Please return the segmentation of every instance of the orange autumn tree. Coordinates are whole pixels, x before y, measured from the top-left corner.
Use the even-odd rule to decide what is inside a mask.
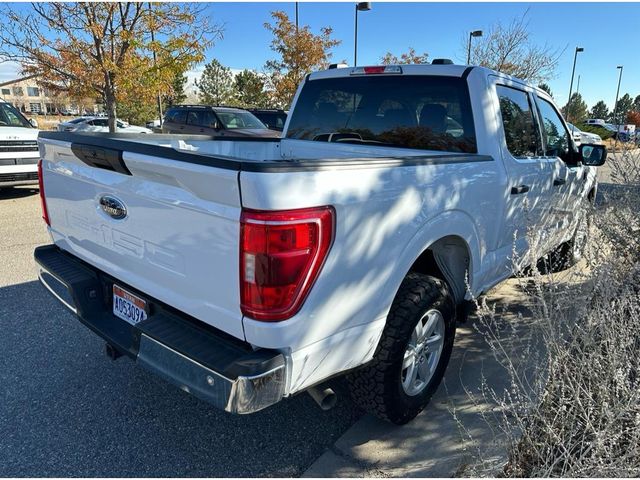
[[[428,53],[417,54],[413,47],[409,47],[408,52],[402,53],[399,57],[388,51],[381,59],[381,64],[384,65],[409,64],[424,64],[428,62]]]
[[[640,111],[629,111],[627,114],[626,119],[626,123],[635,125],[637,130],[639,126],[640,128]]]
[[[24,74],[38,76],[43,87],[70,95],[75,98],[92,97],[101,99],[109,118],[110,131],[115,132],[116,104],[131,99],[152,101],[158,94],[170,95],[176,72],[183,72],[204,59],[204,51],[221,32],[220,27],[209,24],[202,5],[195,4],[124,2],[79,2],[75,3],[33,3],[30,8],[16,8],[6,5],[1,9],[0,56],[20,63]]]
[[[308,26],[297,28],[284,11],[276,11],[271,13],[274,23],[264,23],[265,28],[274,34],[274,38],[271,44],[271,49],[278,54],[280,58],[267,61],[264,68],[266,75],[267,85],[273,105],[285,108],[290,105],[296,92],[298,86],[306,75],[315,70],[327,68],[331,57],[330,49],[342,42],[331,38],[333,30],[329,27],[322,27],[319,35],[313,34]]]

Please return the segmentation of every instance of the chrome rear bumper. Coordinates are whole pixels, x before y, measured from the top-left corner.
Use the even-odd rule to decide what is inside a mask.
[[[281,353],[270,350],[253,350],[247,345],[222,333],[218,334],[191,319],[180,317],[149,296],[141,294],[153,307],[148,319],[134,326],[112,315],[110,305],[112,278],[54,246],[37,247],[34,256],[39,268],[38,277],[46,289],[84,323],[119,352],[128,356],[145,368],[187,392],[231,413],[244,414],[253,413],[276,403],[284,397],[286,382],[286,364]]]

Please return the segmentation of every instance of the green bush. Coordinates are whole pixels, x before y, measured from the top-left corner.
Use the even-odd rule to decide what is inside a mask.
[[[592,124],[580,124],[576,126],[582,131],[599,135],[603,140],[613,137],[613,132],[610,131],[602,127],[596,126]]]

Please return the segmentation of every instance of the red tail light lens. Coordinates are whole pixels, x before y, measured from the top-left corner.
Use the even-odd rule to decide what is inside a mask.
[[[49,227],[51,225],[50,222],[46,202],[43,179],[42,159],[40,159],[37,164],[38,172],[39,192],[40,200],[41,200],[42,218]]]
[[[284,211],[264,211],[242,210],[240,239],[241,245],[240,257],[241,309],[244,315],[261,321],[282,321],[296,314],[304,302],[322,267],[332,244],[334,231],[334,209],[328,206],[324,207]]]

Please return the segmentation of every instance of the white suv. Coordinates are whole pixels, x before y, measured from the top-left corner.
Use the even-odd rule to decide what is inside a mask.
[[[0,101],[0,188],[34,183],[38,183],[37,164],[39,156],[37,141],[38,131],[15,107],[8,103]]]
[[[81,117],[58,124],[58,131],[99,132],[109,132],[107,117],[100,117],[92,116],[90,117]],[[118,132],[131,133],[152,133],[152,130],[144,127],[133,126],[118,119],[116,122]]]

